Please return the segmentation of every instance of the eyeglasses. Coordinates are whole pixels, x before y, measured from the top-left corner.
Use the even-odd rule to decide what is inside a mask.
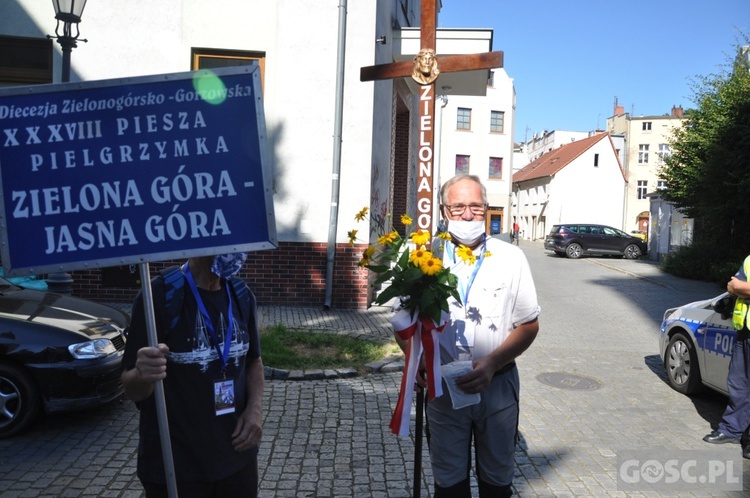
[[[452,205],[443,205],[447,210],[451,216],[459,216],[463,214],[468,207],[470,211],[473,215],[484,215],[486,210],[487,206],[486,204],[471,204],[467,205],[463,204],[456,204]]]

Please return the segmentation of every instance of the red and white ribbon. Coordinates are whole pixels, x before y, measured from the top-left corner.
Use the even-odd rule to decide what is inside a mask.
[[[439,327],[431,318],[414,313],[414,317],[408,309],[401,309],[390,320],[395,331],[401,339],[407,341],[406,355],[406,363],[403,373],[399,396],[390,426],[393,433],[402,436],[408,436],[414,387],[420,365],[420,359],[424,350],[428,385],[428,396],[430,400],[442,395],[442,380],[440,368],[440,361],[438,333],[442,332],[447,321],[448,315],[443,313]]]

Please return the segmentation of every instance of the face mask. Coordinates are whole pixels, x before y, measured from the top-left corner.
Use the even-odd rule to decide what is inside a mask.
[[[485,222],[481,220],[477,221],[449,220],[448,223],[448,232],[453,236],[455,240],[464,245],[470,246],[477,242],[485,233]]]
[[[237,274],[242,267],[246,259],[247,254],[243,252],[239,253],[235,253],[216,255],[212,264],[211,269],[212,272],[222,278],[228,278]]]

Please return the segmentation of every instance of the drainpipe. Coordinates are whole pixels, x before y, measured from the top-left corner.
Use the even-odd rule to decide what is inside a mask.
[[[342,125],[344,85],[345,50],[346,36],[347,0],[339,0],[339,16],[338,39],[336,93],[334,135],[334,142],[329,226],[327,250],[325,299],[324,307],[330,310],[332,301],[332,287],[337,236],[337,225],[340,184],[341,151],[342,137]]]

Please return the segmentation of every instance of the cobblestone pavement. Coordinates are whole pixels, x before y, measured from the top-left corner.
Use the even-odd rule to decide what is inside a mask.
[[[750,484],[749,465],[740,459],[737,444],[714,448],[700,440],[719,420],[726,401],[719,395],[683,396],[668,387],[658,353],[658,327],[665,308],[719,294],[715,285],[677,279],[662,273],[651,262],[593,258],[574,261],[549,255],[536,243],[522,242],[536,279],[542,312],[540,337],[518,361],[522,381],[520,432],[514,490],[521,497],[684,496],[748,496],[747,492],[724,492],[709,484],[685,490],[671,489],[622,491],[617,458],[631,451],[657,455],[694,455],[698,460],[711,451],[738,465],[732,472]],[[388,425],[398,392],[401,373],[380,373],[354,377],[296,381],[267,379],[264,400],[264,435],[260,455],[260,497],[411,497],[414,437],[398,438],[389,432]],[[22,435],[0,442],[0,497],[141,497],[143,492],[135,474],[138,412],[133,403],[125,400],[101,408],[46,418]],[[285,307],[262,307],[264,324],[282,323],[291,328],[323,330],[385,340],[390,338],[387,308],[356,311]],[[428,496],[433,486],[426,446],[420,480],[423,496]]]

